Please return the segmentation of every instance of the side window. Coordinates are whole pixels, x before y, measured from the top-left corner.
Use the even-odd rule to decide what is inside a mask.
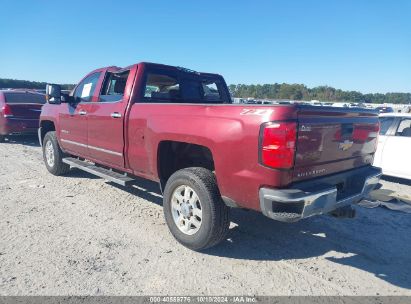
[[[177,101],[182,99],[180,89],[180,84],[177,78],[170,75],[149,73],[147,76],[147,79],[144,92],[144,98],[154,100]]]
[[[95,90],[98,80],[101,74],[102,73],[98,72],[88,76],[78,85],[73,95],[74,98],[76,102],[89,102],[91,99]]]
[[[380,118],[380,130],[379,134],[382,135],[386,135],[386,134],[393,123],[394,119],[393,117],[384,117]]]
[[[411,137],[411,119],[402,119],[398,127],[395,135],[398,136]]]
[[[214,82],[203,82],[203,86],[204,98],[206,101],[220,101],[221,99],[217,84]]]
[[[125,71],[127,72],[115,73],[107,72],[103,85],[102,90],[99,101],[102,102],[112,102],[121,101],[123,98],[128,77],[130,71]]]

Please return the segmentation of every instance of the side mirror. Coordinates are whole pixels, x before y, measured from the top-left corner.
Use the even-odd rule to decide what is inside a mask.
[[[46,87],[46,99],[48,103],[53,104],[59,104],[62,102],[61,93],[61,86],[56,84],[47,84]]]

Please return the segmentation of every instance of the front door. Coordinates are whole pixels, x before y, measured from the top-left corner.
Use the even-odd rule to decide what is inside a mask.
[[[128,102],[129,95],[126,88],[131,88],[133,80],[128,81],[130,74],[130,70],[117,72],[109,69],[106,73],[98,101],[93,103],[93,107],[88,117],[88,147],[91,159],[122,168],[125,168],[124,157],[124,118]]]
[[[61,110],[59,115],[60,135],[61,145],[63,149],[70,153],[81,156],[88,156],[88,138],[87,134],[88,124],[88,116],[92,108],[92,98],[95,91],[99,79],[101,75],[101,72],[96,72],[85,77],[76,88],[73,94],[73,103],[66,103],[59,105],[64,108]]]

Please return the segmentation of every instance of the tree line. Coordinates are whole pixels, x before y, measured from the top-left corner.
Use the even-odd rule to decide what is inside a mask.
[[[411,104],[411,93],[373,93],[365,94],[355,91],[345,91],[327,86],[320,86],[312,88],[309,88],[302,84],[297,84],[276,83],[272,84],[255,85],[235,84],[230,85],[229,88],[233,97],[244,98],[269,99],[303,100],[310,100],[329,101],[363,103],[384,103],[407,104]]]
[[[25,80],[5,79],[0,78],[0,88],[8,88],[15,89],[19,88],[26,89],[45,89],[47,83],[45,82],[29,81]],[[71,84],[62,84],[62,89],[66,90],[70,90],[75,86]]]
[[[327,86],[321,86],[310,88],[302,84],[297,84],[275,83],[273,84],[265,84],[261,85],[231,84],[229,88],[233,97],[244,98],[269,99],[304,100],[334,101],[343,102],[368,103],[384,103],[407,104],[411,104],[411,93],[375,93],[365,94],[355,91],[345,91]],[[47,82],[40,82],[23,80],[5,79],[0,79],[0,88],[15,88],[38,89],[45,89]],[[69,90],[73,88],[74,84],[62,84],[62,89]]]

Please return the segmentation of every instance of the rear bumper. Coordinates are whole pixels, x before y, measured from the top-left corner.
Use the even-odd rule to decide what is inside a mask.
[[[328,213],[338,208],[352,204],[357,203],[365,197],[372,191],[379,182],[381,174],[381,169],[369,166],[364,168],[356,169],[314,180],[294,184],[291,188],[285,189],[279,189],[261,188],[259,192],[260,207],[263,214],[268,217],[277,220],[285,222],[292,222],[315,215]]]
[[[0,134],[3,135],[26,134],[36,134],[38,129],[39,121],[38,119],[27,119],[13,118],[9,117],[3,119],[0,124]]]

